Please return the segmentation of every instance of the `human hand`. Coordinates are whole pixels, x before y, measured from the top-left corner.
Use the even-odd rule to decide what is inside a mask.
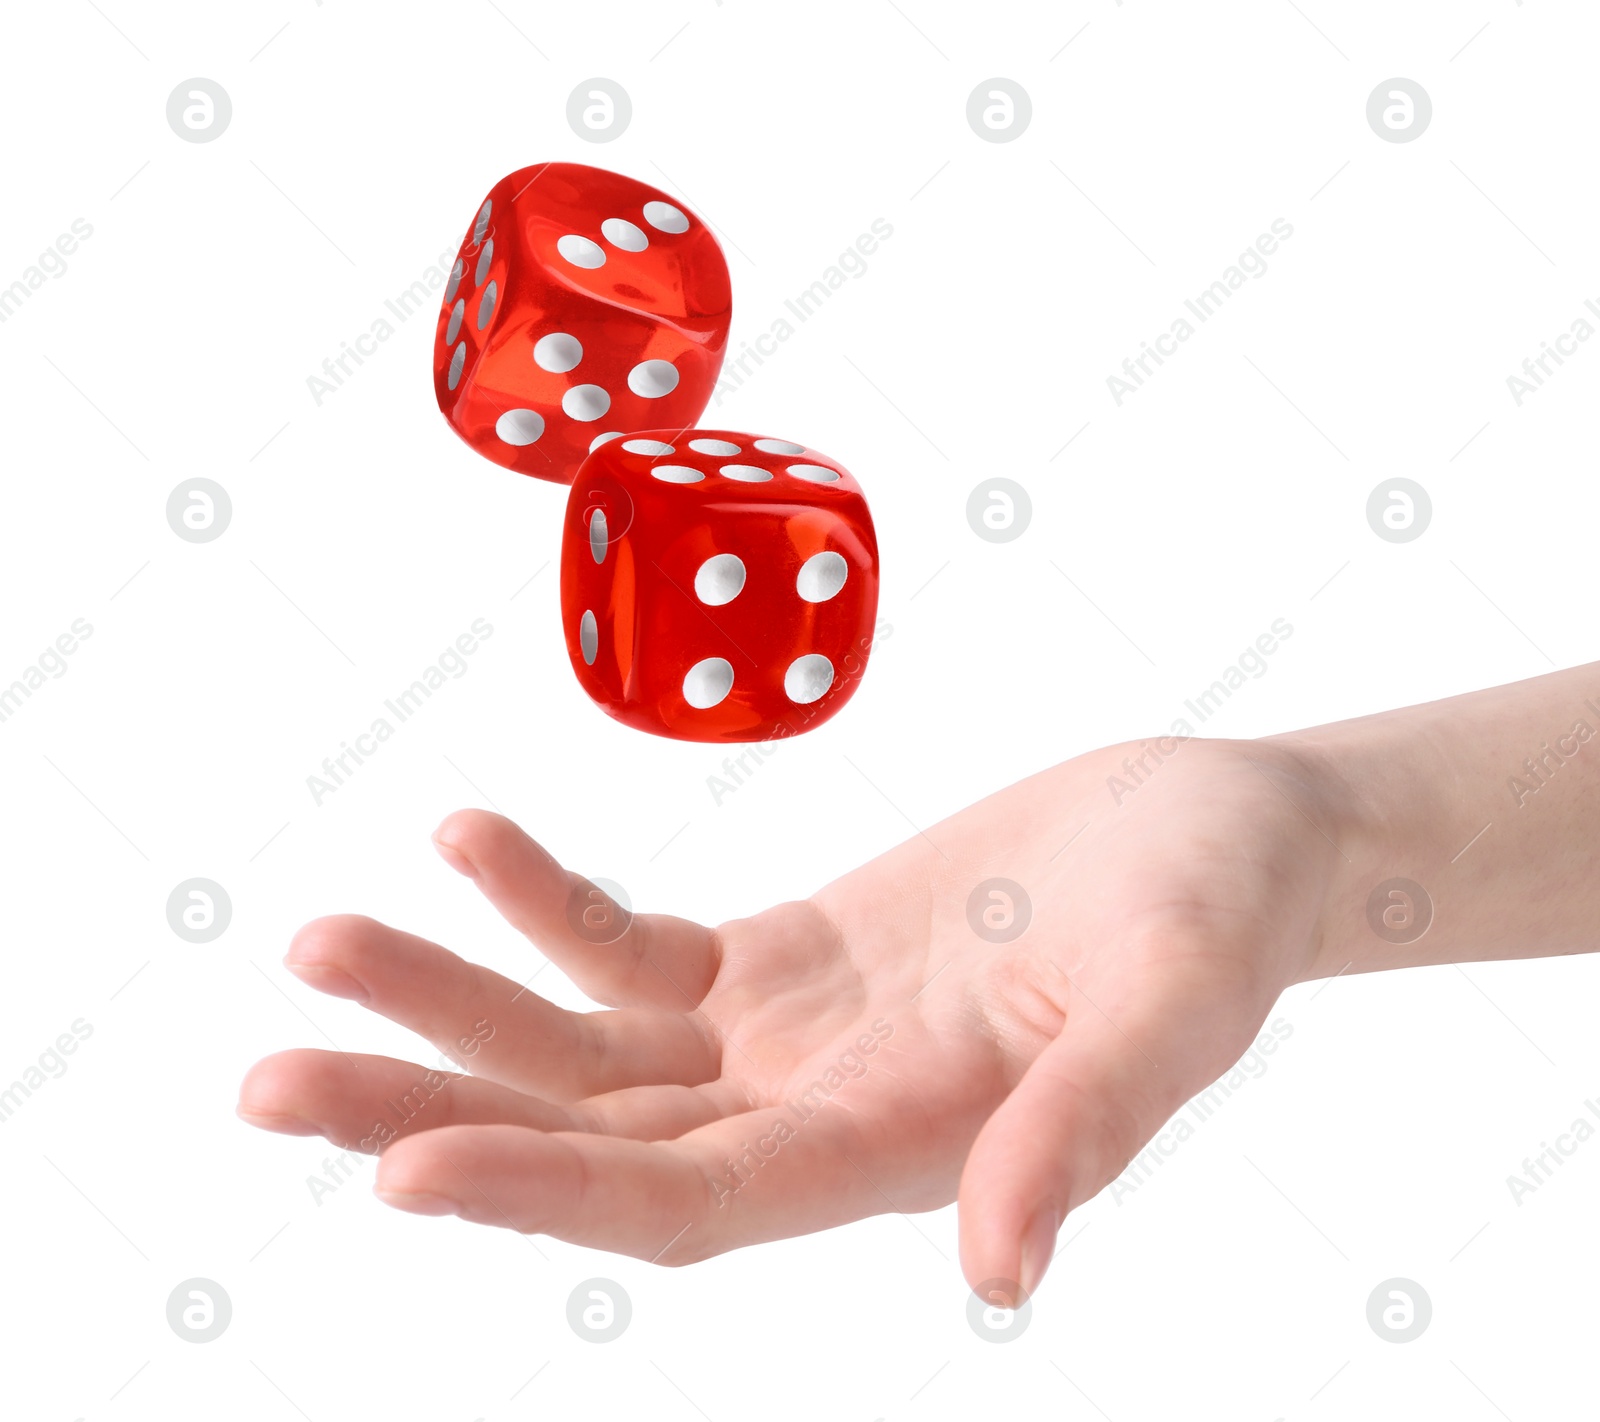
[[[441,947],[359,916],[324,917],[297,933],[285,962],[310,987],[354,1000],[415,1031],[458,1061],[470,1049],[470,1077],[389,1058],[300,1049],[263,1059],[242,1083],[240,1116],[269,1130],[323,1135],[340,1147],[382,1151],[375,1190],[391,1206],[539,1233],[671,1265],[888,1211],[929,1211],[959,1198],[962,1271],[975,1287],[1004,1279],[1031,1296],[1051,1259],[1060,1221],[1114,1178],[1179,1106],[1244,1054],[1280,991],[1309,972],[1337,849],[1320,826],[1332,816],[1326,781],[1285,743],[1169,740],[1108,748],[1064,763],[983,800],[812,895],[712,929],[673,917],[622,913],[504,818],[477,810],[452,814],[433,836],[442,855],[606,1012],[570,1013]],[[1007,902],[974,891],[996,877],[1022,887],[1032,908],[1025,930],[1004,942]],[[595,932],[571,908],[586,905],[610,927]]]

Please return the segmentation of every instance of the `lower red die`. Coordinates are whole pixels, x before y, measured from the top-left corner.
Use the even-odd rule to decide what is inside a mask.
[[[562,615],[571,662],[583,689],[610,715],[639,729],[678,739],[715,742],[764,740],[812,729],[835,715],[859,685],[872,644],[878,596],[878,552],[870,511],[855,479],[838,462],[794,442],[731,431],[690,429],[648,431],[618,436],[598,446],[579,467],[569,496],[562,550]]]

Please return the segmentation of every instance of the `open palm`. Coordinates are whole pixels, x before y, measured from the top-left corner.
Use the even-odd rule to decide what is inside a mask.
[[[1137,746],[1118,746],[1070,761],[981,801],[812,895],[714,929],[662,915],[630,916],[501,817],[473,810],[450,816],[434,835],[441,853],[591,998],[616,1010],[574,1014],[436,945],[360,917],[321,918],[297,934],[286,962],[309,985],[362,1003],[422,1035],[472,1074],[441,1073],[396,1059],[303,1049],[257,1063],[242,1086],[240,1115],[260,1126],[381,1152],[376,1192],[395,1207],[512,1227],[672,1265],[890,1210],[925,1211],[961,1199],[962,1268],[973,1285],[1007,1279],[1030,1295],[1049,1262],[1061,1220],[1115,1177],[1179,1105],[1242,1055],[1279,992],[1306,968],[1335,850],[1319,827],[1316,785],[1290,750],[1271,742],[1166,742],[1162,759]],[[1122,762],[1145,756],[1136,789]]]

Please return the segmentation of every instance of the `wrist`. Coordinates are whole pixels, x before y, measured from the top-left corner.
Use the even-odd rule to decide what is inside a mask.
[[[1305,970],[1297,980],[1397,967],[1586,952],[1600,947],[1600,880],[1592,871],[1600,843],[1600,666],[1593,666],[1267,739],[1298,765],[1308,787],[1306,812],[1335,847]]]
[[[1297,982],[1426,962],[1418,946],[1431,930],[1440,861],[1437,828],[1447,817],[1440,792],[1452,779],[1438,746],[1425,738],[1411,738],[1388,716],[1375,717],[1268,738],[1295,761],[1308,791],[1307,815],[1330,844],[1329,868],[1309,954]]]

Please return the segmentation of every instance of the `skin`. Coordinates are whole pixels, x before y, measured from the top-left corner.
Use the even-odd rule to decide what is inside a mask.
[[[320,918],[295,935],[285,965],[312,988],[355,1000],[414,1031],[472,1071],[453,1075],[389,1058],[295,1049],[258,1062],[242,1086],[239,1115],[256,1126],[380,1153],[375,1192],[391,1206],[535,1232],[672,1266],[890,1210],[917,1212],[959,1201],[962,1272],[986,1296],[1016,1301],[1038,1288],[1066,1215],[1112,1181],[1186,1100],[1226,1072],[1251,1045],[1277,997],[1293,983],[1350,971],[1590,950],[1600,943],[1600,709],[1600,664],[1480,693],[1260,741],[1157,739],[1079,756],[977,803],[802,900],[712,928],[657,914],[629,918],[505,819],[479,810],[452,814],[433,835],[440,854],[606,1012],[571,1013],[441,947],[359,916]],[[1370,928],[1368,898],[1393,877],[1423,884],[1434,920],[1417,941],[1396,945]],[[1032,916],[1011,942],[976,932],[968,908],[979,883],[1000,877],[1024,888]],[[1509,783],[1547,745],[1537,792]],[[978,903],[1005,924],[1006,902],[978,894]]]

